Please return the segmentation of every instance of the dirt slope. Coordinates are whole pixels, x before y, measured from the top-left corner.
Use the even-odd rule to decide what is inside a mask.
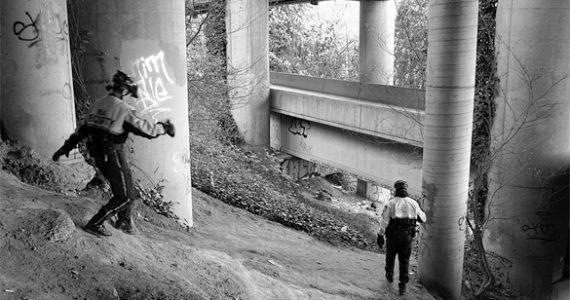
[[[406,297],[397,296],[397,284],[389,285],[383,278],[384,256],[377,253],[334,247],[316,240],[305,234],[265,220],[193,190],[195,227],[187,231],[172,220],[156,214],[139,204],[136,221],[139,233],[133,237],[111,228],[113,236],[109,238],[100,238],[84,232],[81,227],[102,203],[94,193],[91,198],[71,196],[45,191],[21,182],[11,175],[0,170],[0,299],[243,299],[434,299],[423,289],[414,283],[410,284]]]

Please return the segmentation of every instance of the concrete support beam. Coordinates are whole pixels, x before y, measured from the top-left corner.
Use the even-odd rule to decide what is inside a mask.
[[[507,275],[505,279],[510,287],[516,288],[531,299],[567,299],[554,297],[554,283],[562,277],[563,257],[568,245],[569,209],[568,176],[570,156],[570,2],[566,0],[533,1],[529,0],[511,1],[499,1],[497,12],[497,35],[498,71],[501,87],[496,99],[497,109],[492,135],[493,139],[493,151],[498,154],[490,174],[488,203],[490,211],[485,243],[486,247],[512,261],[512,267],[506,270]],[[569,283],[566,279],[566,298]]]
[[[395,27],[397,11],[395,1],[393,0],[388,0],[384,1],[360,1],[360,36],[359,59],[360,82],[389,85],[393,84],[394,65]]]
[[[302,119],[361,133],[415,146],[421,147],[423,142],[421,123],[423,122],[424,112],[416,109],[412,109],[381,103],[322,93],[313,92],[281,86],[272,86],[271,93],[271,111]],[[416,94],[410,94],[413,98]],[[404,95],[407,90],[403,89]]]
[[[269,146],[269,73],[268,0],[227,0],[226,11],[227,45],[228,73],[229,94],[232,107],[232,114],[237,124],[239,131],[249,148],[258,149]]]
[[[422,167],[421,149],[411,146],[369,136],[362,135],[312,121],[304,120],[286,115],[272,112],[271,117],[271,146],[284,152],[309,161],[321,163],[325,165],[344,170],[387,186],[392,186],[397,179],[405,178],[408,182],[410,193],[416,196],[421,195],[421,171]]]
[[[73,87],[66,1],[61,0],[2,1],[1,8],[1,66],[0,121],[6,137],[31,147],[37,152],[46,157],[50,157],[63,143],[76,126]]]
[[[102,0],[98,1],[82,1],[81,27],[90,31],[93,35],[86,57],[86,68],[84,74],[89,84],[91,94],[101,96],[106,94],[105,84],[117,69],[127,72],[137,80],[140,97],[126,100],[135,107],[142,117],[154,120],[170,119],[176,126],[176,137],[161,136],[156,140],[149,140],[135,136],[131,137],[128,145],[131,150],[130,162],[135,178],[146,184],[150,182],[164,185],[163,195],[165,200],[174,203],[174,212],[187,225],[192,225],[192,210],[189,143],[188,103],[187,96],[185,9],[183,0],[161,1],[155,0],[122,1]]]

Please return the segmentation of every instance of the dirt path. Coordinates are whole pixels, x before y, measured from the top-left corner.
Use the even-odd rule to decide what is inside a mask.
[[[424,289],[411,282],[407,296],[397,296],[397,284],[389,285],[383,278],[383,254],[330,246],[301,233],[232,207],[194,190],[193,195],[195,226],[187,232],[170,219],[157,215],[141,206],[137,220],[139,235],[130,236],[111,228],[113,236],[109,238],[98,238],[83,231],[79,228],[102,204],[90,198],[67,196],[45,191],[21,183],[12,176],[0,171],[0,299],[261,299],[433,299]]]

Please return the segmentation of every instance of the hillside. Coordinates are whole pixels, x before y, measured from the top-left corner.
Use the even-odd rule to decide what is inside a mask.
[[[172,219],[166,218],[139,204],[136,220],[139,233],[132,237],[112,228],[113,236],[109,238],[100,238],[84,232],[81,227],[103,202],[100,190],[88,190],[84,196],[68,195],[47,191],[24,183],[4,171],[0,171],[0,272],[0,299],[238,299],[434,299],[420,286],[412,282],[405,297],[397,296],[397,285],[390,286],[383,278],[383,254],[346,247],[339,248],[317,240],[304,233],[296,231],[221,202],[193,189],[195,226],[187,231]]]

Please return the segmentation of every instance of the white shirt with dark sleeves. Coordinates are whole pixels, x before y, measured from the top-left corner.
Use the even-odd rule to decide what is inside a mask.
[[[132,133],[150,139],[166,134],[166,131],[163,124],[159,123],[153,123],[138,116],[135,109],[124,101],[112,95],[108,95],[95,101],[90,108],[84,121],[66,141],[60,150],[67,153],[77,145],[81,140],[89,135],[96,130],[100,130],[109,134],[113,137],[113,143],[121,144],[125,142],[129,133]]]
[[[390,219],[396,218],[409,219],[418,219],[422,222],[426,222],[426,215],[424,211],[420,208],[418,203],[414,200],[408,197],[393,197],[384,208],[381,219],[380,224],[379,234],[384,235],[386,227],[388,226]]]
[[[149,122],[149,121],[138,116],[135,109],[124,101],[111,95],[109,95],[94,102],[90,108],[85,121],[85,125],[94,128],[98,128],[106,131],[112,134],[117,135],[123,134],[126,131],[148,138],[153,138],[166,133],[165,128],[161,125]]]

